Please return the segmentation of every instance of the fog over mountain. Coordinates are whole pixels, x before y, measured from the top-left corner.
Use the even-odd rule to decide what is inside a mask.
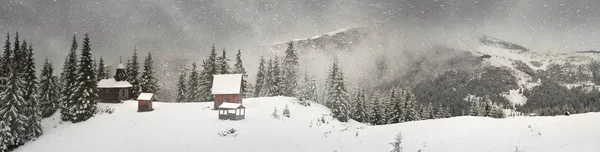
[[[593,0],[502,0],[389,0],[385,1],[339,0],[293,0],[288,1],[268,0],[202,1],[186,0],[161,0],[157,1],[137,0],[107,0],[103,1],[81,0],[8,0],[0,2],[0,31],[20,31],[25,38],[35,43],[38,50],[48,51],[48,56],[62,58],[68,49],[69,38],[75,33],[90,33],[96,50],[105,56],[116,54],[128,55],[133,46],[138,46],[141,51],[159,51],[194,53],[200,55],[205,54],[213,42],[219,47],[250,49],[254,45],[285,41],[298,38],[308,37],[335,30],[351,25],[372,25],[381,24],[383,29],[391,33],[390,41],[401,42],[401,46],[410,46],[422,43],[454,43],[455,37],[469,37],[483,33],[518,42],[531,47],[552,51],[597,49],[594,38],[598,38],[598,18],[600,2]],[[421,39],[433,41],[424,42],[412,40]]]
[[[351,27],[365,27],[369,29],[369,37],[352,49],[363,53],[347,55],[342,60],[346,67],[357,67],[347,70],[358,75],[349,74],[350,80],[356,80],[373,71],[363,70],[373,65],[379,54],[374,52],[392,52],[390,64],[395,65],[404,63],[413,56],[441,46],[469,50],[467,46],[478,42],[479,37],[486,35],[517,43],[540,52],[559,52],[593,50],[598,49],[598,45],[600,22],[600,1],[594,0],[395,0],[235,0],[228,1],[164,0],[103,0],[99,1],[87,0],[4,0],[0,2],[0,31],[13,33],[18,30],[24,39],[33,42],[38,63],[42,62],[43,57],[47,56],[57,65],[61,64],[69,49],[71,38],[76,32],[80,39],[83,33],[90,33],[94,57],[103,56],[107,63],[114,64],[118,62],[119,56],[128,57],[136,45],[142,57],[149,51],[158,55],[159,71],[178,69],[193,62],[201,62],[208,53],[213,43],[218,50],[227,49],[229,57],[233,58],[236,50],[241,49],[245,59],[244,63],[252,78],[255,73],[255,69],[260,55],[270,56],[260,46],[275,44],[292,40],[312,37],[325,33]],[[308,53],[304,55],[303,60],[312,64],[306,64],[304,68],[321,67],[316,70],[317,75],[323,75],[327,68],[327,57]],[[175,73],[161,78],[175,79]]]

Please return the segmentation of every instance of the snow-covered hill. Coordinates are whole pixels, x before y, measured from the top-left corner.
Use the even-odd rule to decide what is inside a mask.
[[[223,121],[217,119],[217,111],[210,110],[211,103],[154,103],[155,110],[151,112],[137,113],[137,102],[131,101],[120,104],[100,104],[99,108],[112,107],[115,111],[111,114],[100,114],[85,122],[75,124],[59,122],[57,116],[43,121],[46,133],[35,141],[30,142],[14,151],[19,152],[53,151],[70,152],[101,152],[138,151],[142,152],[201,151],[297,151],[328,152],[337,151],[342,152],[389,151],[391,148],[389,144],[400,131],[403,136],[404,152],[416,152],[420,150],[425,152],[442,151],[480,152],[487,151],[502,152],[519,150],[530,152],[571,151],[592,152],[599,150],[600,132],[600,124],[597,120],[600,113],[592,113],[567,116],[545,117],[522,117],[499,119],[472,117],[458,117],[446,119],[422,121],[380,126],[371,126],[355,122],[341,123],[334,120],[329,116],[329,109],[316,104],[307,108],[293,102],[293,98],[280,97],[254,98],[243,100],[247,110],[246,119],[241,121]],[[274,119],[271,115],[276,107],[280,113],[287,103],[290,108],[291,118]],[[223,136],[218,134],[234,127],[236,133]]]

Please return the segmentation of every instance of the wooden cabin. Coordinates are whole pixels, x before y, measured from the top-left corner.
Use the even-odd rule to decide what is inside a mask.
[[[155,95],[152,93],[142,93],[138,96],[137,101],[138,99],[138,112],[152,111],[154,110],[152,105],[154,100],[155,102],[156,100]]]
[[[219,113],[218,118],[222,120],[240,120],[245,119],[245,108],[242,104],[238,103],[232,103],[224,102],[226,103],[222,103],[218,108]]]
[[[127,77],[125,71],[125,67],[120,63],[116,70],[114,78],[104,79],[100,80],[97,85],[100,102],[109,103],[119,103],[124,100],[128,100],[131,99],[131,94],[130,96],[132,85],[126,81]]]
[[[236,103],[243,104],[242,101],[243,96],[242,87],[242,74],[226,74],[224,75],[214,75],[212,89],[212,93],[215,98],[213,109],[218,109],[219,106],[224,103]]]

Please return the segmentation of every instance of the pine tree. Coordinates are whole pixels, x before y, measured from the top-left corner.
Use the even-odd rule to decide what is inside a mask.
[[[229,60],[227,58],[225,49],[223,49],[222,54],[222,56],[217,58],[217,60],[218,70],[217,70],[219,74],[229,74],[230,72],[230,67],[228,63]]]
[[[333,117],[342,122],[347,122],[349,113],[348,107],[348,103],[349,99],[346,88],[344,78],[343,71],[339,65],[337,59],[335,59],[329,71],[326,84],[327,86],[327,93],[326,106],[330,108],[332,112]]]
[[[495,105],[493,109],[492,108],[491,117],[496,118],[504,118],[506,117],[501,106],[499,106]]]
[[[446,112],[444,107],[440,104],[437,109],[436,116],[436,118],[446,118]]]
[[[305,106],[310,106],[310,101],[315,102],[317,99],[317,90],[316,81],[314,77],[309,75],[308,72],[305,72],[304,78],[302,83],[300,84],[298,89],[299,93],[297,93],[298,97],[301,102],[300,103]]]
[[[2,105],[0,111],[0,122],[7,123],[3,125],[8,125],[10,129],[5,132],[3,130],[2,135],[7,136],[2,139],[5,142],[4,145],[16,145],[24,143],[26,141],[28,134],[29,123],[29,119],[27,116],[26,106],[26,102],[23,96],[25,92],[21,87],[25,85],[16,72],[17,64],[15,61],[15,56],[14,54],[8,59],[9,69],[8,77],[6,80],[6,84],[5,89],[0,94],[0,100]]]
[[[284,109],[283,110],[283,114],[282,115],[288,118],[290,118],[290,112],[287,104],[286,104]]]
[[[372,103],[371,101],[372,106],[371,115],[371,124],[374,125],[382,125],[386,123],[386,120],[383,111],[382,106],[381,102],[380,104],[381,99],[380,95],[376,93],[372,98]]]
[[[417,112],[418,106],[417,108],[416,102],[414,98],[414,94],[407,89],[405,89],[404,93],[404,97],[405,105],[404,109],[405,114],[404,119],[406,121],[414,121],[419,120],[419,116]]]
[[[214,97],[211,92],[213,75],[211,75],[207,72],[210,72],[206,69],[210,68],[206,61],[203,61],[203,65],[201,65],[205,68],[200,72],[199,85],[199,95],[201,98],[201,102],[209,102],[214,100]]]
[[[10,58],[12,55],[11,45],[10,40],[10,35],[11,34],[7,33],[3,54],[0,59],[0,92],[4,91],[5,89],[6,80],[10,71],[9,62]],[[0,107],[1,109],[1,104]]]
[[[351,116],[352,116],[352,119],[357,120],[355,121],[366,123],[370,122],[370,118],[368,112],[368,106],[367,106],[365,94],[363,89],[362,89],[357,92],[355,98],[354,96],[354,100],[356,107],[354,111]]]
[[[11,133],[11,129],[9,124],[5,121],[0,121],[0,151],[8,151],[8,146],[9,146],[14,143],[14,137]],[[0,116],[0,118],[4,118],[2,117]]]
[[[272,93],[274,80],[273,73],[273,60],[270,58],[268,63],[266,73],[264,79],[265,80],[263,86],[262,84],[262,88],[261,92],[263,95],[261,96],[274,96],[274,95],[273,91]]]
[[[299,76],[298,72],[299,60],[298,56],[292,42],[288,42],[288,47],[285,52],[286,55],[283,61],[283,67],[282,74],[285,79],[284,80],[282,89],[283,89],[282,95],[287,96],[294,96],[294,92],[295,94],[298,83]]]
[[[186,81],[187,73],[185,69],[184,71],[182,71],[179,77],[177,85],[177,92],[175,102],[186,102],[188,101],[187,96],[188,98],[188,87],[186,83]]]
[[[40,109],[41,113],[44,118],[49,117],[56,112],[56,111],[59,107],[60,100],[58,95],[59,93],[56,88],[57,88],[59,84],[57,83],[55,78],[53,75],[53,67],[51,63],[49,62],[48,58],[46,58],[43,69],[42,70],[40,76],[39,94],[40,99],[38,100],[41,102]]]
[[[492,117],[493,106],[491,101],[487,101],[485,105],[484,109],[483,113],[484,112],[483,116],[488,117]]]
[[[403,98],[402,96],[401,98],[401,93],[395,89],[392,89],[389,100],[391,104],[392,108],[390,112],[388,114],[388,122],[391,123],[395,123],[404,122],[405,110],[405,102]]]
[[[258,72],[256,76],[256,81],[254,89],[254,96],[256,97],[260,97],[264,96],[264,93],[262,91],[265,86],[266,76],[265,61],[263,56],[261,56],[259,64]]]
[[[435,114],[436,111],[435,111],[433,106],[432,103],[429,103],[427,107],[426,107],[424,111],[425,111],[425,114],[423,114],[426,119],[435,119],[437,118]]]
[[[71,100],[75,90],[77,86],[76,87],[77,81],[76,83],[77,75],[77,57],[76,50],[78,46],[75,35],[74,34],[70,52],[67,56],[63,65],[63,71],[61,74],[61,83],[62,81],[60,106],[61,110],[61,118],[63,121],[67,121],[71,120],[73,116],[71,107],[73,107],[75,101]]]
[[[102,57],[100,57],[98,66],[97,67],[97,74],[96,78],[97,76],[97,81],[101,81],[99,80],[104,79],[108,78],[108,75],[106,71],[104,61]]]
[[[22,50],[23,52],[23,62],[22,79],[24,82],[24,95],[23,97],[26,102],[25,103],[26,108],[25,109],[28,120],[28,136],[26,140],[33,139],[39,137],[43,133],[42,129],[41,122],[42,117],[39,109],[40,107],[38,92],[37,93],[38,82],[36,74],[35,62],[33,56],[33,49],[31,45],[24,45]]]
[[[77,86],[75,92],[71,99],[76,103],[72,105],[71,110],[73,116],[70,121],[74,123],[85,121],[94,116],[96,110],[96,106],[99,100],[96,87],[97,87],[96,75],[94,71],[92,56],[91,52],[90,39],[88,35],[89,34],[85,34],[82,47],[81,56],[79,62],[78,74],[77,81]]]
[[[234,69],[232,73],[237,74],[242,74],[242,87],[241,87],[243,94],[244,92],[244,97],[248,97],[250,96],[248,90],[248,81],[247,83],[248,76],[246,71],[243,65],[241,57],[241,50],[238,50],[238,52],[236,55],[236,62],[234,66]]]
[[[141,92],[140,84],[140,80],[139,69],[140,69],[138,60],[137,51],[137,47],[135,47],[134,50],[132,57],[128,61],[128,63],[126,67],[128,82],[132,85],[131,92],[131,97],[133,98],[139,96],[139,95]]]
[[[13,62],[14,62],[18,65],[21,65],[22,56],[21,49],[22,49],[20,43],[19,37],[19,33],[17,31],[15,34],[15,39],[13,43],[14,44],[12,52],[12,54],[14,58]],[[21,71],[21,68],[18,66],[13,70],[17,70],[17,74],[20,75]]]
[[[157,93],[159,90],[158,80],[154,77],[153,63],[154,63],[152,59],[151,53],[148,53],[148,55],[145,59],[144,64],[144,71],[142,74],[141,79],[141,83],[140,85],[142,92],[147,93]]]
[[[188,85],[189,86],[188,89],[187,97],[188,101],[186,102],[198,102],[202,100],[202,97],[200,91],[200,76],[197,70],[196,71],[197,66],[195,62],[194,62],[192,66],[191,74],[190,75]]]
[[[271,91],[272,95],[273,96],[278,96],[283,95],[283,87],[282,89],[283,81],[283,76],[281,72],[279,58],[276,56],[273,62],[272,73],[271,71],[272,80],[270,93]]]
[[[200,89],[200,97],[201,95],[203,101],[213,101],[215,97],[211,95],[212,85],[214,77],[213,76],[220,73],[218,73],[218,68],[221,68],[220,67],[217,62],[217,56],[214,44],[212,45],[211,51],[207,59],[203,61],[203,70],[200,74],[201,77],[199,81],[200,85],[199,87]]]
[[[478,101],[470,101],[469,108],[469,115],[472,116],[479,116],[479,110],[478,112],[479,106]]]

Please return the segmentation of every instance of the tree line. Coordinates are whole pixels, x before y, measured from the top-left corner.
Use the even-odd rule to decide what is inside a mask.
[[[225,49],[223,49],[222,53],[219,57],[213,44],[209,55],[206,59],[202,61],[202,70],[199,70],[196,62],[192,63],[191,69],[182,70],[177,82],[177,88],[175,102],[209,102],[214,100],[214,98],[211,94],[211,92],[213,81],[213,76],[220,74],[242,74],[242,87],[241,85],[242,92],[251,92],[251,87],[247,81],[248,77],[241,58],[241,50],[237,51],[235,63],[232,69],[228,62],[231,60],[227,58],[227,53]],[[243,96],[248,97],[252,95],[248,93]]]
[[[96,106],[99,100],[97,86],[98,81],[108,77],[102,57],[99,62],[95,62],[92,56],[91,42],[88,34],[84,34],[80,54],[77,54],[78,44],[76,35],[73,36],[71,47],[63,65],[63,70],[60,76],[54,75],[54,68],[52,63],[46,58],[38,77],[36,70],[33,45],[25,40],[20,41],[18,31],[13,42],[10,41],[10,34],[7,34],[3,53],[0,57],[0,151],[6,151],[22,145],[28,141],[35,139],[43,134],[43,129],[40,123],[43,118],[49,117],[60,111],[62,121],[69,121],[75,123],[88,120],[98,112]],[[140,90],[144,92],[156,92],[158,88],[157,81],[154,77],[152,56],[148,53],[141,78]]]

